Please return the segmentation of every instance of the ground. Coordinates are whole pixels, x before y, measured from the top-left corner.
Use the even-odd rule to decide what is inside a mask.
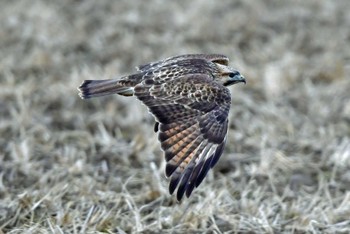
[[[346,0],[281,1],[277,0],[169,1],[154,0],[144,1],[130,0],[120,1],[66,0],[56,1],[34,0],[0,1],[0,233],[260,233],[350,233],[350,223],[350,2]],[[185,53],[221,53],[230,57],[230,64],[246,77],[247,83],[231,86],[232,100],[229,135],[224,153],[220,161],[190,198],[177,202],[175,196],[167,194],[168,179],[164,175],[165,160],[153,128],[154,121],[144,106],[134,98],[113,96],[90,100],[80,100],[76,89],[84,79],[102,79],[118,77],[131,73],[137,65]]]

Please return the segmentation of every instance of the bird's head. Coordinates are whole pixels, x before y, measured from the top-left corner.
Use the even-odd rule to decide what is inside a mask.
[[[217,68],[218,68],[217,80],[217,81],[221,83],[225,86],[229,86],[237,83],[242,82],[246,83],[246,81],[244,77],[240,74],[240,72],[228,66],[222,64],[216,63]]]

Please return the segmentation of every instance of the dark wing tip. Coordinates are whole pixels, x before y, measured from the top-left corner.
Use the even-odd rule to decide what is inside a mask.
[[[212,160],[212,156],[210,157],[205,161],[203,166],[197,177],[195,179],[195,187],[197,187],[201,184],[203,180],[206,176],[211,167],[210,166]]]
[[[172,165],[174,164],[167,163],[165,171],[166,176],[169,177],[171,176],[173,172],[177,169],[178,166],[176,165]]]
[[[174,184],[170,185],[173,186],[178,187],[177,190],[177,200],[180,201],[186,192],[186,196],[189,197],[189,195],[191,192],[190,193],[186,190],[191,187],[191,178],[193,174],[194,168],[194,161],[191,161],[189,165],[187,165],[186,169],[180,173],[176,174],[176,173],[171,176],[177,179],[178,177],[176,185]],[[180,181],[181,179],[181,183]]]
[[[182,201],[181,200],[185,192],[184,188],[183,190],[180,190],[178,189],[176,197],[178,201]]]
[[[189,182],[186,191],[186,197],[190,197],[191,194],[195,187],[197,187],[196,184],[196,183],[198,176],[199,172],[202,170],[205,160],[201,160],[195,167],[189,180]]]
[[[193,168],[192,166],[188,166],[185,171],[182,177],[181,182],[178,188],[177,193],[177,200],[180,201],[187,190],[189,183],[189,179],[193,170]]]
[[[171,179],[170,183],[169,184],[169,193],[172,194],[173,194],[181,178],[181,176],[173,176]]]

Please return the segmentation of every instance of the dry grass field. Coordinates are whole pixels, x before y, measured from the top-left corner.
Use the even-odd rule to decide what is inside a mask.
[[[307,1],[279,0],[166,1],[156,0],[143,1],[133,0],[110,1],[76,0],[24,0],[8,1],[2,0],[0,6],[0,233],[240,233],[350,233],[350,0],[311,0]],[[145,107],[135,98],[116,96],[87,100],[79,99],[77,88],[84,79],[104,79],[130,74],[137,65],[184,53],[221,53],[230,57],[230,63],[246,77],[248,84],[231,86],[232,97],[228,142],[220,161],[190,198],[177,202],[175,196],[168,195],[168,179],[164,176],[165,161],[153,128],[154,120]]]

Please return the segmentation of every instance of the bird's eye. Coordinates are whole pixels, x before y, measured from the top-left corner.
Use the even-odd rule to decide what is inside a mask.
[[[229,77],[232,78],[237,74],[233,72],[231,73],[229,73]]]

